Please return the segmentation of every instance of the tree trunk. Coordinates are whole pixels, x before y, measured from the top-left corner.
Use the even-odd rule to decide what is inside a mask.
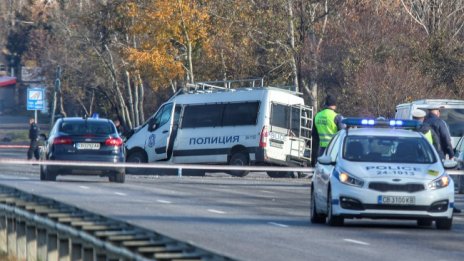
[[[128,108],[130,117],[131,118],[131,122],[136,122],[134,105],[134,101],[132,93],[131,79],[129,71],[125,70],[126,82],[126,87],[127,99],[129,104]],[[137,88],[135,85],[135,89]],[[136,82],[135,83],[136,85]]]
[[[293,79],[294,87],[294,91],[299,93],[299,89],[298,72],[296,59],[295,36],[295,30],[293,22],[294,18],[293,9],[292,5],[293,1],[291,0],[287,0],[288,21],[289,29],[288,36],[290,44],[290,53],[291,57],[290,60],[292,68]]]
[[[141,123],[145,122],[144,109],[143,110],[144,104],[144,87],[143,82],[141,78],[140,73],[137,73],[138,82],[139,90],[139,96],[138,103],[139,109],[140,123]]]

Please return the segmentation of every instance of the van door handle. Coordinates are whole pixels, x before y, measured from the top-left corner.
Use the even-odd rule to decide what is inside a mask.
[[[163,133],[168,133],[168,130],[164,130],[164,131],[161,132]]]

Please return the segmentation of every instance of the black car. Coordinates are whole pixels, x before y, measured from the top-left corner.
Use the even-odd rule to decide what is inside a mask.
[[[119,135],[114,124],[111,120],[100,118],[81,118],[73,117],[71,118],[62,118],[57,120],[52,129],[48,138],[44,134],[45,143],[41,152],[40,160],[79,161],[91,161],[96,162],[119,163],[125,161],[125,151],[123,141]],[[40,180],[54,181],[58,175],[92,175],[108,176],[110,182],[124,183],[125,179],[125,170],[122,166],[117,168],[111,167],[97,167],[75,166],[71,165],[41,165],[40,172]]]
[[[456,146],[455,151],[455,157],[458,163],[457,168],[457,169],[462,170],[464,170],[464,136],[460,138],[460,139]],[[464,175],[460,175],[455,177],[455,183],[458,190],[458,193],[464,194]]]

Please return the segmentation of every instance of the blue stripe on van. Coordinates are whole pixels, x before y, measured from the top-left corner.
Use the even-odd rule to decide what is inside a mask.
[[[220,148],[216,149],[204,149],[184,150],[174,150],[173,152],[173,156],[195,156],[216,155],[220,155],[229,154],[231,149],[229,148]],[[246,147],[249,153],[256,153],[260,148],[258,147]]]

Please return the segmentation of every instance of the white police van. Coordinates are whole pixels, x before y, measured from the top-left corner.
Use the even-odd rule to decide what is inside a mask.
[[[458,141],[464,134],[464,100],[440,99],[424,99],[422,100],[418,100],[408,103],[400,104],[396,106],[396,111],[395,118],[400,119],[412,119],[412,112],[416,109],[422,109],[426,111],[432,107],[440,107],[440,118],[444,120],[447,124],[449,128],[453,147],[455,147]]]
[[[438,229],[450,229],[453,221],[454,193],[454,184],[444,167],[454,167],[442,163],[437,152],[421,133],[403,128],[417,128],[419,122],[412,120],[381,120],[348,118],[343,120],[347,128],[338,132],[332,139],[323,155],[318,158],[311,186],[311,223],[327,223],[333,226],[343,225],[345,219],[361,218],[384,219],[384,218],[417,220],[418,226],[431,226],[433,221]]]
[[[169,163],[196,164],[262,165],[287,166],[309,166],[311,147],[312,108],[304,105],[304,99],[294,92],[282,89],[270,87],[262,87],[262,81],[258,88],[253,81],[252,87],[231,88],[230,82],[224,83],[226,87],[219,86],[209,83],[200,83],[189,89],[185,89],[160,106],[156,113],[146,122],[142,125],[126,140],[127,162],[138,162],[142,163],[164,161]],[[267,174],[272,177],[284,177],[295,174],[275,171]],[[228,172],[235,176],[246,176],[249,171],[241,171],[236,170]]]

